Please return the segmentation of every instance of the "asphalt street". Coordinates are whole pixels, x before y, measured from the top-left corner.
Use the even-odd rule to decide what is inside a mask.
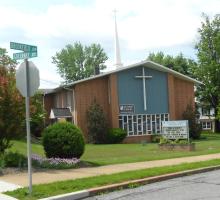
[[[88,198],[83,200],[149,200],[207,200],[220,200],[220,170],[216,170],[211,172],[203,173],[185,177],[177,178],[165,181],[150,184],[132,189],[127,189],[106,194]]]

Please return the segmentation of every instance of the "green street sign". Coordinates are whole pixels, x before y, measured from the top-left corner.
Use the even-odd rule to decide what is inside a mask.
[[[14,60],[18,60],[30,58],[37,57],[37,52],[21,52],[19,53],[15,53],[13,54],[13,58]]]
[[[10,42],[10,49],[20,50],[26,52],[37,52],[37,46],[34,46],[20,43],[12,42]]]

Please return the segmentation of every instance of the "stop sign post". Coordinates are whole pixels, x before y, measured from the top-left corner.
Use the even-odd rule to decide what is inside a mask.
[[[39,87],[40,84],[39,79],[39,71],[33,62],[25,60],[26,61],[21,64],[16,72],[16,86],[20,92],[24,97],[29,97],[33,96],[36,91]],[[26,82],[27,80],[25,79],[26,75],[27,74],[29,80],[28,81],[29,84],[27,86]],[[25,87],[28,86],[28,89]]]
[[[29,189],[29,194],[33,193],[32,192],[32,175],[31,154],[31,146],[30,125],[30,107],[29,103],[30,101],[30,97],[33,96],[39,87],[40,83],[39,78],[39,71],[36,66],[32,62],[27,60],[28,57],[36,57],[37,55],[37,47],[35,46],[11,42],[10,45],[11,49],[21,50],[25,52],[25,57],[23,56],[14,56],[14,59],[21,59],[25,58],[23,63],[21,64],[16,72],[16,86],[20,92],[25,98],[26,106],[26,120],[27,140],[27,145],[28,165]],[[32,55],[33,52],[36,56],[30,56],[28,55]]]

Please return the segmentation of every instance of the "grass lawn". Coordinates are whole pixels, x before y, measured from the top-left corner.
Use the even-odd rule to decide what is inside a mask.
[[[85,152],[81,158],[81,160],[91,162],[97,165],[105,165],[121,163],[137,162],[142,161],[155,160],[172,158],[190,156],[201,155],[215,153],[220,153],[220,134],[216,134],[212,133],[207,134],[203,133],[203,138],[205,135],[206,139],[203,139],[195,141],[196,145],[196,151],[192,152],[174,151],[163,151],[159,150],[157,144],[151,143],[147,143],[146,145],[138,144],[126,144],[104,145],[97,145],[87,144],[86,147]],[[13,141],[14,144],[11,149],[13,151],[17,151],[26,154],[26,145],[25,141]],[[32,152],[40,155],[44,155],[43,147],[39,144],[32,144]]]
[[[31,198],[28,194],[28,188],[24,188],[9,192],[5,193],[16,198],[24,200],[32,200],[62,194],[96,187],[110,184],[123,182],[125,181],[138,179],[160,175],[187,170],[194,169],[211,166],[216,166],[220,164],[220,159],[216,159],[214,160],[206,161],[194,163],[188,163],[171,166],[160,167],[141,170],[132,171],[119,173],[110,175],[104,175],[93,177],[78,179],[74,180],[62,181],[46,184],[34,185],[33,188],[33,192]]]

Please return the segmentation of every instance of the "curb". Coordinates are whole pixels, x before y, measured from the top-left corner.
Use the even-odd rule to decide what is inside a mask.
[[[55,196],[41,199],[39,200],[76,200],[88,197],[90,196],[90,194],[88,190],[80,190],[82,191],[72,192],[74,193],[69,193],[62,195]]]
[[[0,193],[0,199],[3,200],[17,200],[17,199],[7,195]]]
[[[122,189],[131,188],[132,185],[138,185],[138,186],[157,182],[171,179],[186,176],[200,173],[207,172],[215,170],[220,169],[220,165],[218,166],[208,167],[192,170],[190,170],[179,172],[168,174],[152,177],[123,182],[122,183],[114,184],[109,185],[95,188],[92,188],[87,190],[83,190],[71,193],[69,193],[62,195],[54,196],[46,198],[40,199],[41,200],[77,200],[97,195],[101,193],[110,192],[116,190]]]

